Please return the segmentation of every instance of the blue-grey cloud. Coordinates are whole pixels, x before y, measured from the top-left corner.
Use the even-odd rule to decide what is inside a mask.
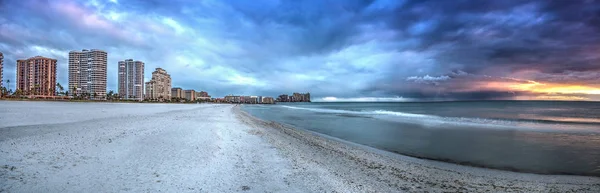
[[[535,89],[546,91],[548,86],[580,85],[591,91],[587,93],[551,93],[576,96],[597,100],[594,89],[599,89],[600,53],[600,2],[592,0],[570,1],[486,1],[475,3],[471,1],[409,0],[245,1],[221,1],[101,0],[79,1],[55,0],[0,0],[0,49],[5,55],[5,78],[14,77],[16,59],[40,55],[57,58],[59,62],[59,82],[67,84],[67,51],[93,48],[105,50],[109,55],[108,89],[116,90],[116,61],[132,58],[146,62],[146,73],[160,66],[172,74],[173,86],[208,91],[214,96],[234,94],[275,95],[294,92],[312,92],[314,97],[363,98],[367,97],[395,98],[402,97],[431,100],[482,99],[510,99],[516,96],[542,96]],[[537,86],[527,87],[527,83],[515,79],[542,82]],[[516,80],[502,79],[508,76]]]

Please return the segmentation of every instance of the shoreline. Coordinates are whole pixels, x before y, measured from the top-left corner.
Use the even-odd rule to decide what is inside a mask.
[[[391,182],[386,185],[394,188],[390,191],[432,190],[437,191],[511,191],[509,190],[542,192],[553,191],[569,191],[600,192],[600,178],[591,176],[524,173],[481,167],[477,167],[428,159],[418,158],[378,149],[340,139],[311,131],[296,128],[275,122],[265,121],[252,116],[238,107],[233,107],[238,119],[252,127],[264,133],[272,133],[272,135],[263,135],[271,142],[284,139],[297,146],[303,146],[304,154],[324,154],[323,160],[338,159],[341,165],[357,165],[359,173],[347,171],[349,167],[337,167],[345,172],[354,173],[359,176],[373,172],[379,173],[375,177]],[[291,151],[285,147],[277,147],[282,151]],[[474,189],[462,189],[469,186]]]
[[[595,177],[527,174],[471,167],[405,156],[283,125],[278,123],[259,120],[241,110],[241,106],[232,104],[170,105],[68,103],[26,103],[3,103],[0,113],[0,157],[0,192],[197,192],[201,191],[216,192],[485,192],[600,192],[600,179]]]

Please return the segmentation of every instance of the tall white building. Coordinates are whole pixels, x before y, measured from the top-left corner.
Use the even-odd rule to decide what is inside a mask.
[[[88,94],[93,99],[106,99],[107,75],[107,52],[95,49],[89,50],[85,49],[81,51],[73,51],[69,52],[69,76],[68,74],[69,84],[65,89],[71,93],[71,95],[75,94],[77,95]]]
[[[170,75],[163,69],[161,68],[156,68],[156,69],[152,74],[152,79],[148,82],[146,82],[146,89],[145,98],[150,99],[155,99],[170,100],[171,98],[171,87],[172,87]]]
[[[121,98],[131,100],[143,100],[144,84],[144,63],[140,61],[135,61],[132,59],[128,59],[126,60],[118,62],[118,93]]]

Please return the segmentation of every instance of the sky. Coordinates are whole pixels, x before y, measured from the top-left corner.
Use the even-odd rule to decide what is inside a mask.
[[[171,74],[173,87],[208,91],[214,98],[230,94],[274,96],[296,92],[310,92],[314,101],[402,101],[459,100],[600,100],[600,1],[588,0],[506,0],[500,1],[432,0],[317,0],[311,1],[289,0],[169,0],[0,0],[0,52],[4,53],[4,79],[14,81],[16,60],[39,55],[58,59],[58,83],[68,85],[68,52],[73,50],[100,49],[108,52],[108,90],[117,90],[117,64],[119,60],[132,59],[145,62],[145,80],[150,80],[153,69],[161,66]]]

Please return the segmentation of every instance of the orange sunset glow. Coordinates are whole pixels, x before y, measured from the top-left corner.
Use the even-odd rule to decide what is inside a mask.
[[[533,94],[534,95],[520,96],[514,96],[514,99],[519,100],[590,100],[600,96],[600,88],[588,85],[574,84],[568,84],[552,83],[515,79],[501,79],[503,80],[485,81],[475,81],[470,83],[465,87],[456,88],[454,91],[464,92],[485,91],[495,91],[518,92],[524,92]]]
[[[527,91],[537,93],[561,94],[581,94],[600,95],[600,88],[590,87],[592,86],[578,85],[552,84],[548,83],[541,83],[533,81],[528,82],[530,83],[514,84],[508,87],[517,91]]]

